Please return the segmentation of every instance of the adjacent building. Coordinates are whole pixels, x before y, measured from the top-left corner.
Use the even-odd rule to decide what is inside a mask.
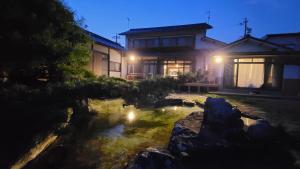
[[[126,69],[127,67],[126,62],[124,58],[124,48],[119,44],[89,31],[86,31],[87,35],[91,38],[92,42],[91,47],[91,57],[90,62],[88,66],[88,70],[92,72],[97,76],[103,76],[103,75],[112,77],[125,78],[126,76]]]
[[[205,71],[213,70],[210,66],[210,58],[209,53],[212,51],[225,46],[226,44],[220,41],[207,37],[206,34],[207,30],[213,28],[210,24],[203,23],[198,24],[180,25],[174,26],[158,27],[134,29],[124,32],[119,35],[126,35],[126,54],[128,59],[127,79],[142,79],[151,78],[157,76],[170,76],[175,77],[181,74],[192,72]],[[206,80],[213,82],[217,80],[214,76],[208,76]]]
[[[215,53],[225,58],[225,62],[223,70],[224,74],[222,87],[226,88],[237,89],[253,89],[260,90],[279,91],[287,95],[300,95],[300,33],[290,33],[286,34],[270,34],[261,39],[253,37],[249,35],[239,40],[232,42]]]

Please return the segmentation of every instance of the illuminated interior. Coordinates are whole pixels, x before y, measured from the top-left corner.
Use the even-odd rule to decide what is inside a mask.
[[[245,58],[241,59],[236,59],[234,60],[235,64],[234,65],[235,79],[237,87],[252,88],[260,88],[264,83],[264,69],[265,71],[264,59],[262,58]]]

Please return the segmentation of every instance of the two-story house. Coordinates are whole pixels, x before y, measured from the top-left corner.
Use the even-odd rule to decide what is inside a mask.
[[[89,31],[85,31],[92,41],[90,48],[91,50],[91,56],[90,61],[87,67],[92,72],[97,76],[108,76],[112,77],[125,78],[126,76],[126,70],[127,66],[125,61],[124,60],[124,47],[119,44]]]
[[[226,44],[206,36],[206,30],[213,28],[210,24],[202,23],[197,24],[181,25],[176,26],[156,27],[148,28],[132,29],[119,35],[126,35],[126,45],[128,66],[127,71],[127,79],[139,79],[150,78],[156,76],[171,76],[175,77],[182,73],[213,70],[210,66],[210,57],[209,52],[222,47],[226,45]],[[216,77],[212,76],[210,81],[214,81]]]

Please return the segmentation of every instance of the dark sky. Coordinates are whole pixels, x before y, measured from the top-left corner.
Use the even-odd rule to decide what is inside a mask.
[[[247,17],[249,21],[249,25],[252,29],[252,35],[258,37],[264,36],[265,34],[274,33],[300,32],[300,0],[64,0],[67,6],[74,10],[78,18],[83,17],[87,26],[88,24],[88,30],[110,39],[117,33],[123,32],[128,29],[127,18],[130,17],[130,28],[153,27],[207,22],[207,11],[211,10],[211,19],[210,23],[214,28],[208,31],[208,36],[226,42],[231,42],[240,38],[243,34],[243,27],[239,25],[243,18]],[[124,42],[124,36],[120,41]]]

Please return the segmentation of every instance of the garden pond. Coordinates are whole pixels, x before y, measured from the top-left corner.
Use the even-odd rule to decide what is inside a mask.
[[[131,105],[126,105],[124,100],[120,99],[115,99],[111,100],[89,100],[89,109],[92,114],[89,119],[88,125],[83,130],[75,132],[75,136],[65,139],[48,150],[34,163],[24,168],[36,169],[41,167],[45,169],[52,168],[79,169],[93,169],[97,168],[106,169],[113,169],[124,168],[131,159],[139,152],[149,147],[160,148],[166,148],[168,144],[174,124],[176,121],[185,117],[189,114],[196,111],[202,112],[204,110],[197,106],[192,107],[178,106],[171,106],[156,108],[137,108]],[[252,121],[244,121],[246,125]]]

